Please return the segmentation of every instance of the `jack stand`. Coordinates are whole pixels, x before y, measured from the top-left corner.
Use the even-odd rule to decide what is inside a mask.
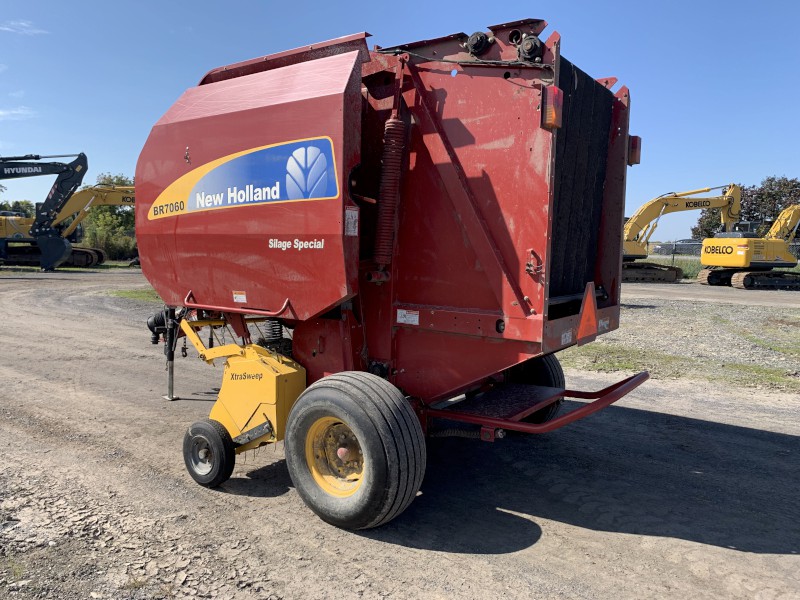
[[[175,309],[171,307],[167,309],[166,328],[167,328],[165,344],[165,352],[167,359],[168,383],[168,390],[167,395],[161,397],[168,401],[172,401],[181,399],[174,395],[174,368],[175,348],[177,339],[176,335],[177,325],[175,318]]]

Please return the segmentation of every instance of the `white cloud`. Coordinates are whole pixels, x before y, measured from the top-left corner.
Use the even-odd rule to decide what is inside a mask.
[[[36,113],[30,108],[23,106],[19,106],[19,107],[7,109],[0,108],[0,121],[6,121],[21,120],[35,116]]]
[[[37,28],[31,21],[23,20],[19,20],[15,21],[7,21],[0,23],[0,31],[2,31],[24,35],[33,35],[50,33],[45,30]]]
[[[16,90],[18,91],[10,92],[8,95],[9,97],[18,99],[24,97],[25,95],[25,91],[23,90]]]

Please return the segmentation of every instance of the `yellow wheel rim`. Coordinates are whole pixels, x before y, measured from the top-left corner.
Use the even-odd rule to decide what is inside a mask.
[[[305,455],[308,468],[317,485],[325,492],[336,497],[347,497],[353,495],[360,487],[364,478],[364,459],[360,444],[351,429],[339,419],[332,417],[323,417],[314,422],[307,433],[305,444]]]

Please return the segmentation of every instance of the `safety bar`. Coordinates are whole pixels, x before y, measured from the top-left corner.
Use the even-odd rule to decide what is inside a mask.
[[[498,418],[460,412],[454,409],[434,409],[423,407],[422,412],[425,419],[436,418],[444,418],[448,420],[480,425],[486,428],[492,428],[536,434],[549,432],[562,427],[599,411],[610,405],[629,393],[649,378],[649,373],[644,371],[597,392],[589,392],[564,389],[562,394],[558,394],[521,412],[510,419]],[[595,401],[584,405],[550,421],[539,424],[525,422],[518,420],[537,410],[555,402],[559,397],[567,397],[585,399],[593,399]]]
[[[291,300],[287,297],[282,306],[278,311],[268,311],[257,309],[230,307],[225,307],[199,304],[195,302],[190,302],[190,298],[194,301],[193,293],[190,289],[184,300],[183,305],[188,308],[207,310],[218,312],[222,312],[248,314],[258,315],[268,317],[277,317],[284,313],[289,307]]]

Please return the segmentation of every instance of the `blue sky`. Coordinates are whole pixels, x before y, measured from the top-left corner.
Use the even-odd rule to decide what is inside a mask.
[[[643,137],[642,164],[628,170],[627,215],[645,201],[662,193],[737,182],[751,185],[770,175],[800,177],[800,117],[800,4],[785,1],[739,2],[576,1],[525,6],[521,3],[475,2],[305,2],[279,3],[263,1],[61,2],[49,1],[6,3],[0,19],[0,155],[86,153],[90,160],[89,182],[102,172],[133,174],[137,157],[151,127],[179,95],[213,67],[364,30],[374,34],[370,42],[386,46],[463,31],[485,30],[485,26],[526,17],[543,18],[562,35],[562,54],[594,77],[615,76],[632,90],[632,132]],[[48,177],[9,181],[3,199],[43,199],[51,183]],[[653,239],[667,240],[687,237],[698,213],[665,216]]]

